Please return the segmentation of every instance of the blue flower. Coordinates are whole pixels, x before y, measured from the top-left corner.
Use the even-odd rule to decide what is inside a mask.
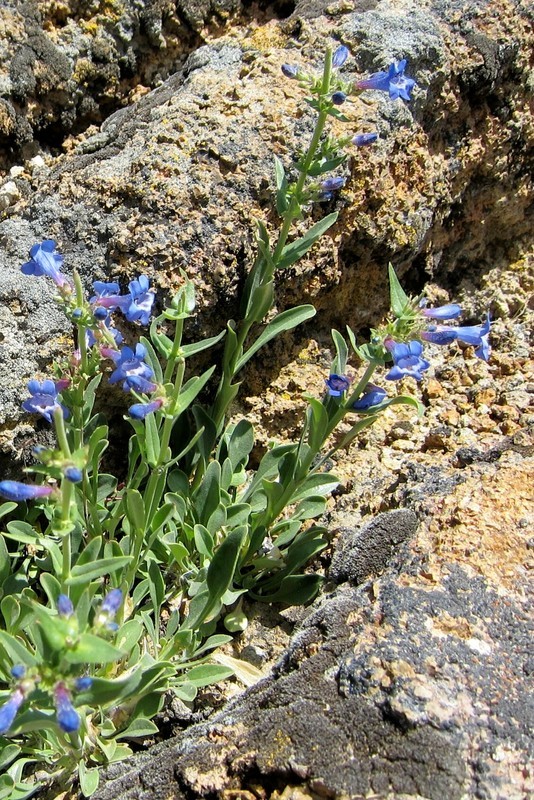
[[[285,76],[291,79],[295,79],[298,77],[299,71],[298,67],[288,64],[282,64],[281,69]]]
[[[60,287],[70,283],[66,277],[59,271],[63,263],[63,257],[59,253],[55,252],[56,244],[54,240],[46,240],[39,244],[35,244],[30,251],[30,260],[22,265],[21,270],[24,274],[28,275],[41,276],[45,275],[49,277]]]
[[[153,376],[153,371],[143,360],[146,355],[146,348],[139,342],[136,346],[135,351],[128,347],[124,347],[118,355],[113,356],[116,366],[109,379],[111,384],[124,380],[123,387],[125,391],[131,390],[126,379],[136,376],[148,380]]]
[[[53,492],[53,488],[48,486],[27,484],[9,480],[0,481],[0,495],[10,500],[18,502],[30,500],[42,497],[48,496]]]
[[[491,349],[489,343],[489,336],[491,324],[490,316],[488,313],[486,322],[480,325],[472,326],[429,326],[428,330],[421,333],[421,337],[425,340],[440,345],[446,345],[458,340],[475,347],[475,355],[483,360],[488,361],[491,353]]]
[[[461,306],[453,303],[438,307],[425,307],[421,308],[421,313],[425,316],[434,319],[439,319],[443,320],[456,318],[461,314],[462,310]]]
[[[386,347],[391,353],[394,363],[393,367],[385,377],[389,380],[398,380],[406,376],[413,377],[418,381],[422,379],[422,373],[430,367],[430,363],[421,357],[423,349],[421,342],[415,340],[405,343],[398,343],[391,339],[387,339],[384,343]]]
[[[325,383],[327,388],[328,394],[333,397],[340,397],[350,386],[350,380],[346,376],[335,374],[331,374],[328,379],[325,379]]]
[[[141,420],[145,418],[148,414],[152,413],[161,408],[163,401],[162,397],[145,404],[141,403],[132,405],[129,409],[129,413],[132,418]]]
[[[397,99],[399,96],[405,100],[410,100],[410,93],[416,84],[413,79],[405,77],[404,72],[407,65],[406,59],[402,59],[401,61],[392,63],[387,71],[381,71],[373,74],[366,79],[356,82],[356,88],[363,90],[375,90],[388,92],[392,99]]]
[[[111,616],[114,616],[119,609],[122,603],[122,591],[119,589],[112,589],[105,597],[102,602],[101,607],[101,611],[105,612]]]
[[[378,133],[373,132],[371,133],[361,133],[354,136],[351,142],[357,146],[366,146],[371,144],[375,142],[378,138]]]
[[[66,733],[73,733],[79,729],[81,721],[79,715],[72,705],[70,694],[64,683],[60,682],[54,687],[54,700],[56,708],[56,716],[59,727]]]
[[[154,392],[157,388],[157,384],[142,377],[137,375],[135,375],[127,378],[125,382],[129,389],[148,394]]]
[[[332,66],[337,68],[343,66],[349,55],[349,51],[347,47],[341,44],[335,51],[333,55],[332,62]]]
[[[82,676],[75,679],[74,684],[76,691],[85,691],[91,688],[93,683],[93,679],[89,676]]]
[[[18,680],[22,679],[26,672],[26,666],[20,664],[14,665],[11,669],[11,673],[12,677]]]
[[[341,177],[330,177],[321,182],[321,189],[326,192],[336,191],[344,186],[346,178]]]
[[[341,105],[345,102],[347,98],[347,94],[345,92],[341,91],[337,91],[332,94],[331,99],[331,100],[334,105]]]
[[[58,392],[56,384],[50,379],[41,382],[34,380],[29,380],[27,387],[32,397],[26,400],[22,404],[22,408],[29,413],[40,413],[48,422],[52,422],[54,411],[58,408],[62,409],[64,418],[68,418],[70,412],[58,402],[57,398]]]
[[[366,411],[371,408],[380,404],[388,396],[385,390],[373,384],[368,384],[365,393],[351,406],[358,411]]]
[[[74,607],[72,602],[68,596],[64,594],[60,594],[58,597],[56,602],[58,614],[63,617],[68,618],[72,616],[74,612]]]
[[[64,475],[66,479],[72,483],[78,483],[83,480],[83,475],[82,471],[78,468],[73,466],[68,466],[64,471]]]
[[[11,726],[20,707],[24,699],[24,693],[20,688],[16,688],[7,701],[0,708],[0,735],[5,735]]]
[[[128,321],[138,321],[143,325],[148,325],[150,319],[150,315],[155,296],[153,292],[149,291],[149,280],[146,275],[142,275],[137,279],[129,283],[129,286],[131,298],[131,302],[128,308],[124,313]]]

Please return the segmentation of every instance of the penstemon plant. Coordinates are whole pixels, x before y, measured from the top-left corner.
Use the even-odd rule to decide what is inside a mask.
[[[127,740],[156,734],[154,721],[169,691],[191,704],[199,688],[241,672],[239,662],[226,655],[214,660],[213,651],[247,626],[242,596],[258,601],[304,605],[317,595],[322,577],[303,568],[326,546],[325,529],[314,521],[320,518],[338,478],[322,469],[335,451],[346,447],[387,408],[398,403],[421,407],[413,396],[391,395],[370,381],[376,371],[388,366],[387,381],[410,376],[419,381],[430,363],[423,357],[423,341],[444,345],[459,340],[476,347],[476,355],[488,359],[489,318],[482,326],[458,327],[440,323],[460,315],[460,306],[425,307],[424,301],[407,297],[390,266],[392,318],[360,346],[353,331],[332,331],[335,357],[321,396],[308,396],[299,440],[269,448],[254,471],[248,467],[255,434],[247,419],[228,424],[229,411],[239,389],[239,376],[248,361],[275,337],[311,318],[316,310],[308,304],[273,315],[276,272],[296,263],[336,221],[337,213],[328,214],[296,239],[293,230],[314,202],[331,199],[346,179],[333,173],[345,163],[347,145],[370,146],[378,136],[370,131],[339,139],[325,132],[329,118],[349,122],[339,107],[366,90],[387,91],[393,99],[409,100],[415,82],[405,76],[405,60],[350,86],[339,73],[349,54],[347,47],[327,51],[322,74],[316,77],[288,64],[281,68],[286,77],[299,81],[317,118],[310,144],[286,172],[281,160],[275,157],[276,205],[281,224],[275,238],[260,221],[257,233],[258,254],[244,286],[239,320],[230,320],[223,332],[201,341],[186,344],[187,321],[195,312],[195,285],[183,274],[181,288],[160,314],[151,320],[155,296],[145,275],[133,280],[123,295],[118,284],[95,282],[89,299],[75,270],[71,279],[62,272],[63,259],[50,239],[34,246],[21,272],[32,277],[46,276],[56,284],[57,300],[75,329],[76,346],[69,358],[55,364],[53,377],[30,380],[23,410],[42,416],[55,427],[56,448],[36,447],[32,482],[0,481],[4,527],[0,537],[0,681],[0,797],[21,800],[32,795],[42,781],[65,787],[77,782],[83,795],[90,796],[98,787],[98,766],[131,754]],[[110,431],[104,414],[97,406],[98,389],[104,375],[133,399],[126,416],[132,428],[123,475],[105,472]],[[121,316],[136,327],[150,326],[135,346],[125,346],[117,324]],[[218,376],[215,365],[195,375],[194,356],[214,348],[222,368]],[[354,385],[346,374],[349,355],[365,366]],[[351,423],[348,433],[336,434],[340,421]]]

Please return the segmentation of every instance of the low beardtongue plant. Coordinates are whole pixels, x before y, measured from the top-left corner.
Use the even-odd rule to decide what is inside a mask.
[[[327,51],[321,75],[308,74],[296,66],[283,65],[283,74],[307,90],[306,102],[317,115],[310,145],[288,169],[275,157],[276,206],[281,222],[275,240],[260,221],[257,233],[258,254],[245,282],[239,319],[208,339],[185,344],[184,330],[195,309],[194,284],[183,275],[181,287],[161,313],[152,318],[155,294],[144,274],[131,281],[125,293],[117,283],[96,281],[88,299],[78,273],[68,276],[54,240],[34,245],[22,273],[55,282],[58,302],[76,330],[76,348],[48,377],[30,380],[22,408],[55,426],[56,447],[36,447],[31,480],[1,480],[1,550],[0,727],[1,797],[20,800],[34,793],[41,780],[64,789],[76,781],[86,797],[97,789],[99,766],[131,754],[127,741],[157,734],[154,722],[169,692],[191,704],[199,688],[234,674],[244,679],[251,673],[238,660],[216,650],[247,625],[242,599],[291,604],[311,602],[323,578],[304,568],[326,546],[325,529],[317,522],[338,479],[324,469],[326,462],[395,403],[421,407],[414,397],[388,394],[385,385],[408,376],[420,381],[430,364],[423,347],[464,341],[483,359],[489,358],[489,319],[481,326],[459,327],[449,323],[462,312],[456,304],[434,309],[406,296],[390,266],[392,318],[359,346],[351,328],[345,337],[333,330],[335,356],[330,374],[308,401],[298,442],[271,446],[253,471],[248,466],[255,435],[247,419],[228,423],[229,409],[239,389],[239,375],[249,360],[275,337],[310,319],[316,310],[308,304],[273,314],[275,273],[296,263],[337,220],[332,212],[296,236],[294,226],[314,203],[334,200],[347,178],[337,173],[347,159],[347,148],[373,146],[378,134],[362,131],[339,139],[324,132],[329,118],[350,122],[340,108],[355,104],[363,91],[386,91],[395,103],[407,101],[416,82],[405,76],[405,60],[352,85],[340,74],[350,52],[343,46]],[[109,442],[108,422],[94,401],[103,376],[125,396],[131,430],[123,475],[106,472],[103,458]],[[189,366],[194,355],[218,347],[213,366],[198,374]],[[149,331],[134,344],[124,344],[120,318]],[[357,381],[345,375],[350,353],[362,366]],[[370,383],[375,372],[386,369],[384,385]]]

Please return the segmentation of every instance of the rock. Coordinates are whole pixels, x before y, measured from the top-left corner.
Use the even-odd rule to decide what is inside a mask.
[[[329,579],[337,584],[347,581],[357,585],[370,576],[377,577],[387,566],[392,556],[401,543],[413,536],[418,525],[416,515],[408,509],[400,509],[379,515],[360,530],[342,529],[341,542],[335,550],[329,572]]]

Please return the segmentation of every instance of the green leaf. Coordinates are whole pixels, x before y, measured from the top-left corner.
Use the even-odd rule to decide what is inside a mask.
[[[71,569],[71,577],[65,581],[66,586],[71,586],[98,578],[121,569],[132,561],[131,556],[116,557],[100,559],[92,563],[81,565],[76,565]]]
[[[290,502],[292,503],[310,496],[320,494],[329,495],[339,484],[339,479],[334,475],[330,473],[313,473],[306,478],[302,485],[298,488],[292,496]]]
[[[388,266],[390,289],[390,298],[391,306],[394,316],[401,319],[409,309],[410,310],[412,306],[410,299],[403,290],[391,263]]]
[[[221,495],[220,489],[221,477],[221,465],[215,460],[211,462],[206,470],[203,480],[195,494],[194,501],[197,519],[204,525],[206,525],[211,515],[215,510],[219,504]]]
[[[344,338],[337,330],[332,329],[331,334],[336,350],[336,357],[332,364],[331,369],[332,373],[342,375],[345,373],[347,362],[348,352],[348,348]]]
[[[301,501],[292,515],[293,519],[303,520],[312,519],[320,516],[325,510],[327,502],[326,498],[322,495],[312,495]]]
[[[193,401],[204,387],[217,367],[215,364],[200,376],[193,377],[185,383],[179,395],[178,400],[173,412],[174,416],[179,416],[184,410],[190,406]]]
[[[115,735],[116,740],[124,739],[139,738],[151,736],[156,733],[158,733],[158,727],[150,719],[139,717],[134,720],[131,723],[125,730]]]
[[[282,580],[280,587],[277,591],[269,595],[263,595],[250,591],[250,594],[254,599],[265,602],[278,602],[287,605],[304,605],[312,601],[316,596],[323,581],[322,575],[305,574],[303,575],[289,575]]]
[[[3,535],[25,544],[35,544],[38,537],[38,535],[32,525],[22,521],[15,520],[8,523],[6,527],[8,532]]]
[[[160,452],[160,444],[158,424],[155,414],[150,414],[145,417],[144,423],[137,423],[144,428],[145,434],[144,439],[146,454],[146,459],[149,466],[154,467],[157,465]]]
[[[80,637],[74,648],[67,650],[63,655],[68,664],[93,664],[108,663],[116,661],[120,661],[123,657],[124,653],[116,647],[98,636],[88,633],[84,633]]]
[[[139,340],[141,344],[143,344],[147,351],[145,359],[154,372],[154,381],[157,383],[163,383],[163,372],[159,360],[152,344],[148,338],[142,335]]]
[[[0,507],[0,518],[7,515],[13,511],[18,505],[17,503],[10,501],[1,504]]]
[[[0,654],[3,653],[9,663],[9,669],[15,663],[20,663],[28,667],[32,667],[37,665],[38,661],[30,650],[28,645],[23,644],[19,639],[5,632],[0,630]]]
[[[132,529],[136,531],[145,532],[146,520],[145,508],[143,498],[138,490],[134,489],[128,489],[125,496],[126,513]]]
[[[246,465],[249,456],[254,446],[254,430],[252,425],[248,420],[242,419],[238,423],[233,429],[228,442],[228,456],[232,464],[234,470],[241,464]]]
[[[203,664],[192,668],[187,672],[186,676],[187,682],[198,688],[222,681],[229,677],[233,676],[234,670],[226,666],[215,664]]]
[[[248,361],[254,354],[275,337],[284,332],[290,330],[314,316],[316,312],[315,308],[311,305],[302,305],[285,311],[277,315],[264,329],[260,335],[253,344],[243,355],[237,362],[235,372],[237,373]]]
[[[325,440],[329,422],[327,410],[321,401],[311,395],[306,395],[305,397],[309,405],[308,414],[309,425],[308,436],[308,442],[312,451],[319,452]]]
[[[184,358],[187,358],[214,346],[216,344],[223,339],[226,334],[226,330],[224,330],[216,336],[215,336],[204,339],[198,342],[189,344],[182,346],[181,350]]]
[[[78,767],[78,775],[82,794],[86,797],[90,797],[97,790],[99,783],[99,771],[97,767],[90,768],[86,767],[84,761],[80,760]]]
[[[373,414],[363,418],[358,422],[354,424],[350,431],[346,434],[336,448],[338,450],[345,448],[358,436],[360,432],[366,428],[371,426],[378,418],[377,414]]]
[[[211,560],[213,554],[214,544],[213,538],[207,528],[200,524],[196,524],[194,527],[194,538],[195,546],[199,554]]]
[[[11,573],[11,561],[9,553],[6,546],[4,537],[0,534],[0,586],[4,581]]]
[[[246,533],[246,528],[243,526],[232,531],[222,543],[216,552],[208,569],[206,582],[211,598],[220,599],[232,585],[239,558],[240,552]]]
[[[338,214],[339,213],[335,212],[328,215],[310,227],[304,236],[292,242],[284,247],[279,260],[276,265],[277,268],[285,268],[291,265],[300,259],[313,245],[337,220]]]
[[[276,186],[277,190],[276,195],[276,209],[279,215],[282,217],[289,207],[289,203],[287,195],[288,183],[285,173],[284,167],[280,159],[276,156],[274,156],[275,170]]]

